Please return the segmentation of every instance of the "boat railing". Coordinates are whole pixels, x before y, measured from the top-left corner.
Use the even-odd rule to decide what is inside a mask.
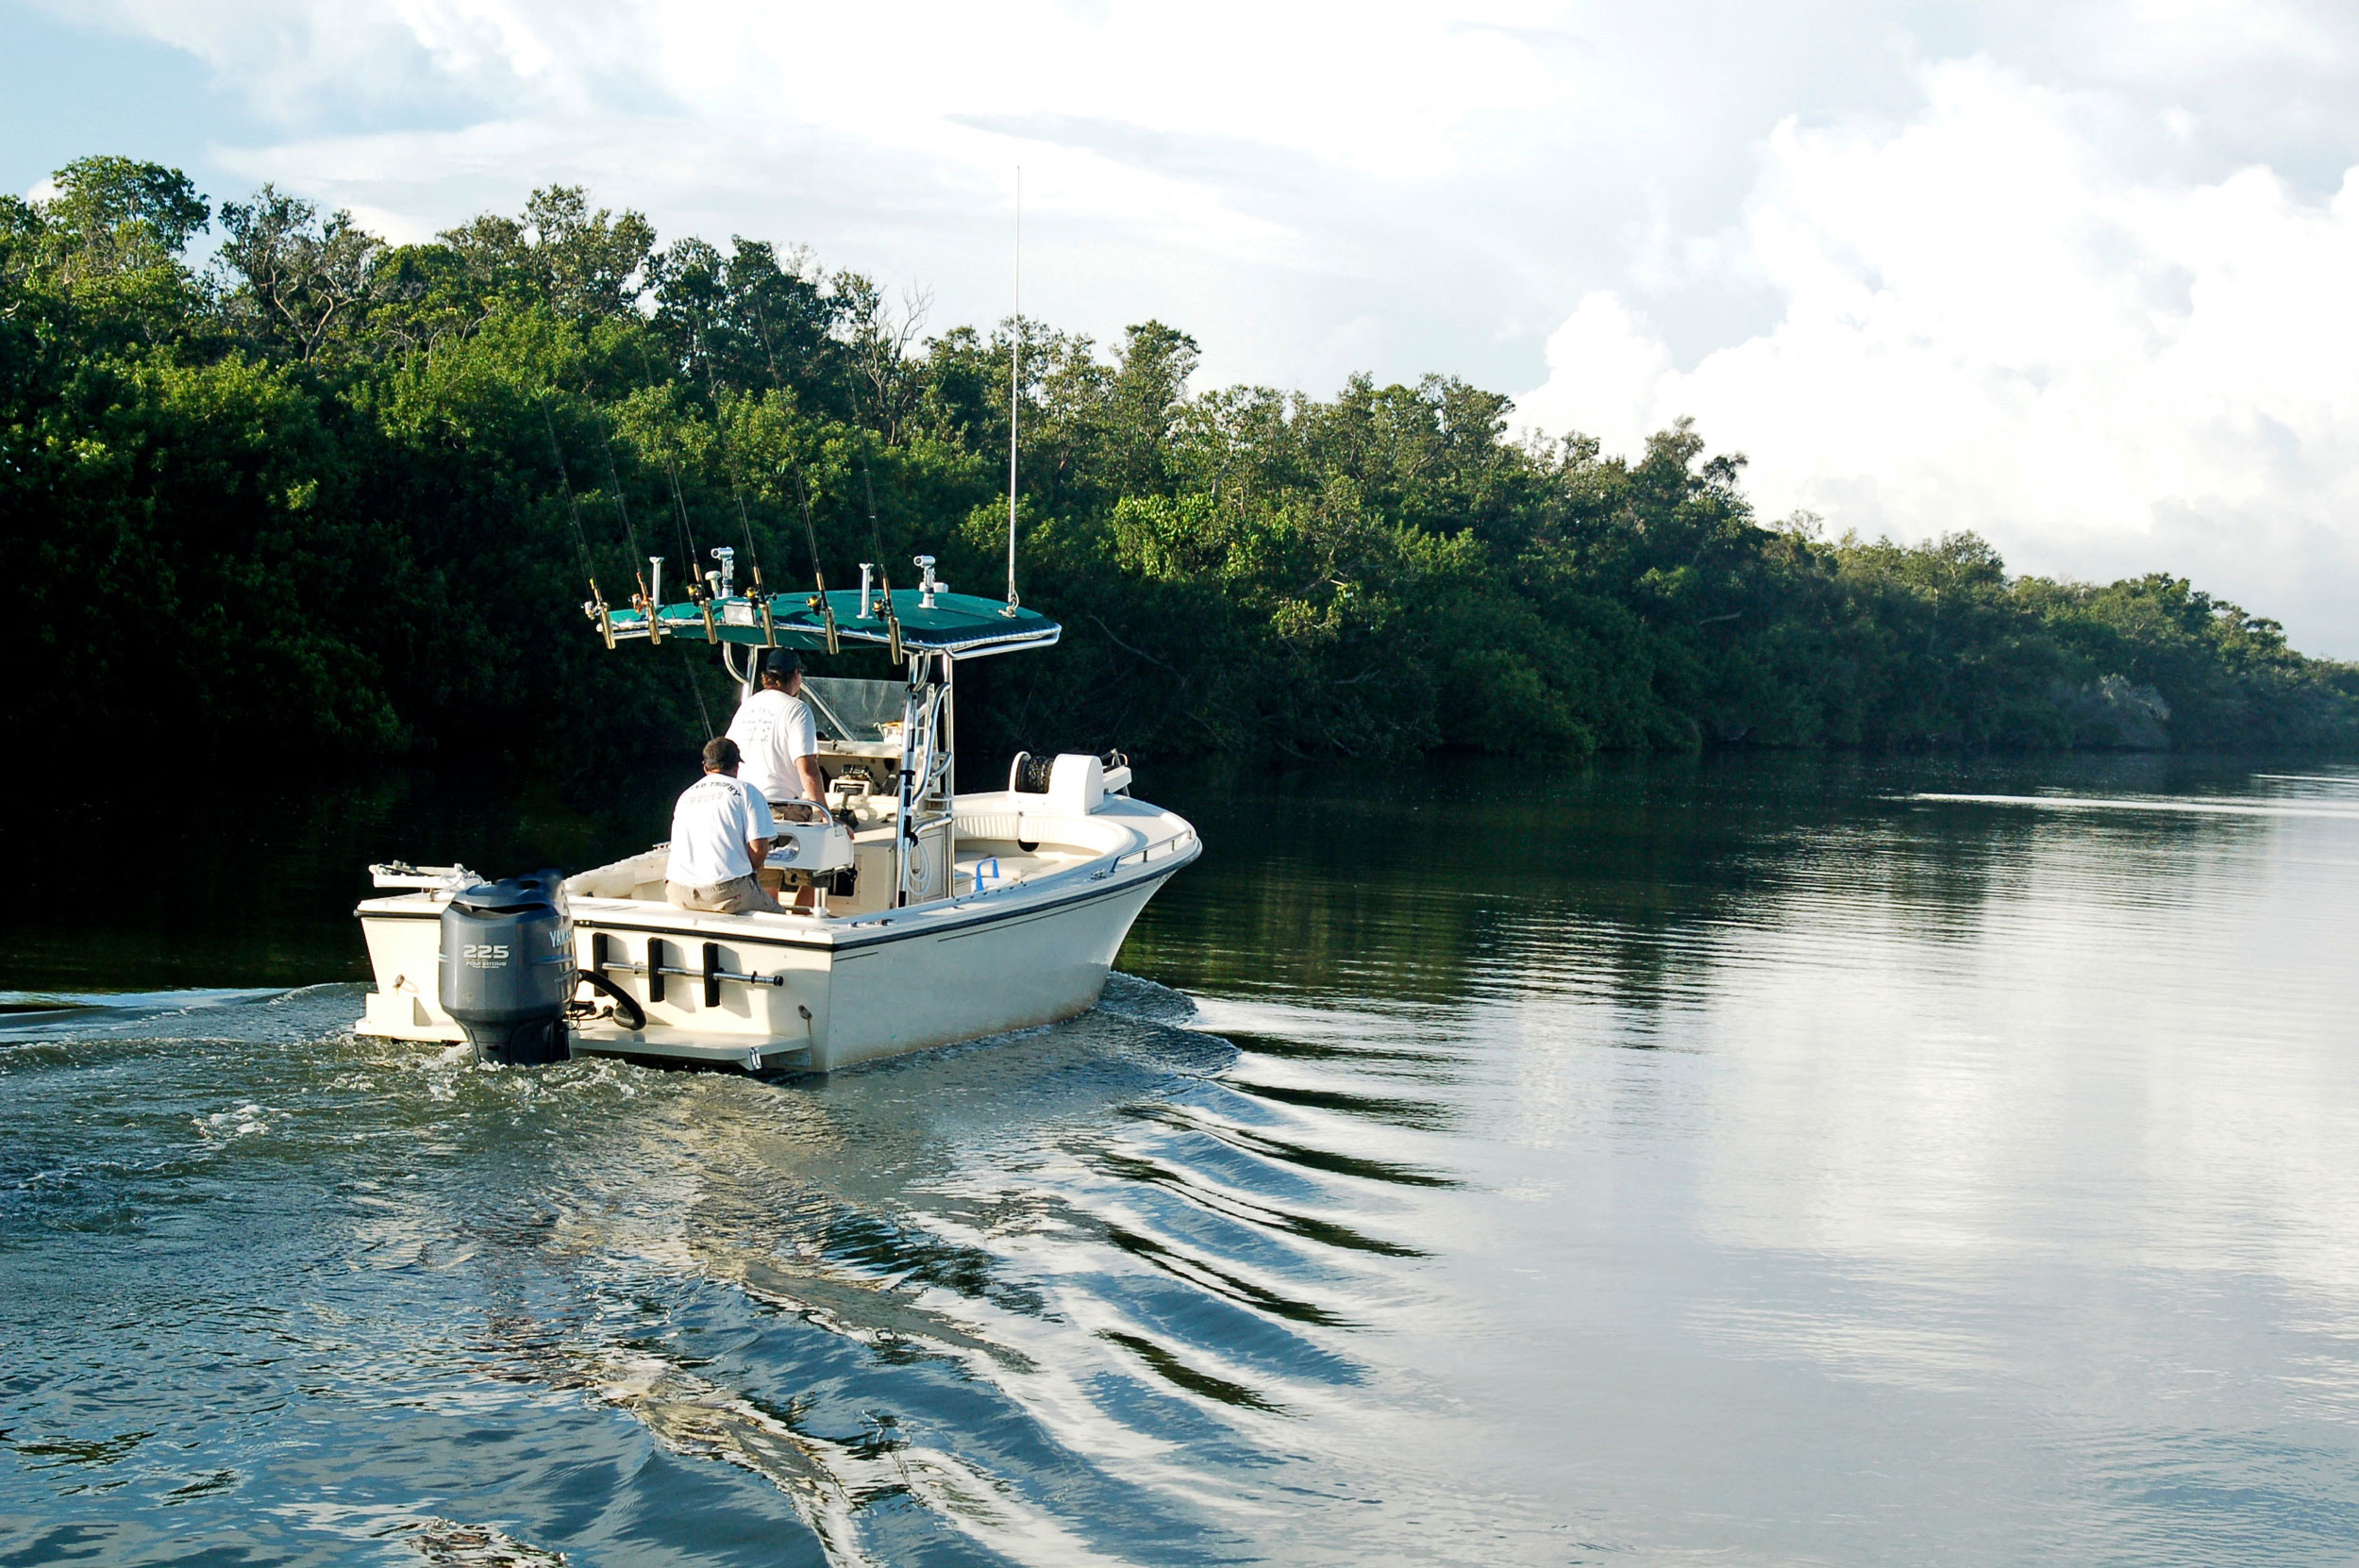
[[[1134,855],[1143,866],[1160,852],[1166,858],[1178,854],[1181,848],[1196,840],[1194,827],[1188,827],[1165,839],[1149,842],[1116,855],[1113,863],[1113,869],[1118,869]]]

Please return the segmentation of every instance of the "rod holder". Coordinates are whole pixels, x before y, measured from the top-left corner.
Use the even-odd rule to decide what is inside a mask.
[[[894,605],[889,576],[881,577],[882,589],[882,611],[888,629],[889,659],[893,663],[900,663],[906,659],[906,651],[902,642],[901,627]]]
[[[839,630],[825,586],[824,577],[815,572],[813,576],[818,590],[811,602],[811,606],[818,613],[823,625],[826,651],[831,656],[840,653]]]
[[[718,1006],[720,984],[728,983],[783,989],[787,976],[730,971],[720,967],[718,944],[703,943],[698,966],[692,968],[668,962],[669,952],[662,939],[649,939],[647,963],[634,962],[615,958],[611,936],[603,932],[593,932],[590,971],[603,976],[611,973],[642,976],[647,979],[648,999],[652,1002],[665,1001],[665,976],[697,980],[703,984],[706,1006]]]

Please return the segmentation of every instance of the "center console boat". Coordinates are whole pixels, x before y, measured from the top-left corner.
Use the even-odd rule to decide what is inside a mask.
[[[1130,771],[1119,756],[1017,757],[1004,790],[955,792],[955,675],[964,661],[1053,645],[1061,628],[1036,612],[941,588],[923,557],[921,588],[844,591],[792,597],[731,592],[727,551],[722,567],[689,601],[623,609],[585,606],[608,647],[684,638],[709,642],[748,691],[761,647],[835,652],[846,645],[882,648],[903,676],[884,681],[807,676],[804,693],[817,722],[826,809],[779,826],[769,861],[806,907],[780,913],[720,914],[681,909],[665,901],[666,844],[575,875],[487,883],[462,867],[373,866],[378,894],[357,908],[376,977],[359,1032],[405,1040],[475,1043],[479,1056],[540,1061],[585,1052],[818,1071],[1064,1019],[1094,1006],[1132,921],[1164,881],[1201,852],[1194,827],[1174,813],[1130,797]]]

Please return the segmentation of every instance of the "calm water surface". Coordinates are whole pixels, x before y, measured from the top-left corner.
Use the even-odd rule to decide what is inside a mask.
[[[1550,771],[1500,767],[1148,782],[1204,826],[1209,852],[1147,910],[1100,1010],[1063,1026],[812,1081],[577,1063],[544,1072],[477,1069],[460,1052],[359,1040],[354,865],[375,854],[570,866],[656,835],[661,779],[591,814],[427,777],[191,808],[183,850],[134,909],[93,909],[73,844],[101,809],[62,804],[9,846],[57,903],[1,930],[0,1562],[778,1563],[2345,1562],[2359,1553],[2359,1054],[2351,1001],[2359,912],[2359,772],[2159,761],[1974,767],[1737,759]],[[2259,812],[1919,801],[1922,791],[2268,808]]]

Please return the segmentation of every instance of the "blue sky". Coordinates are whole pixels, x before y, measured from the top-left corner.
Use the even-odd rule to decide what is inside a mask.
[[[1207,351],[1201,385],[1243,380],[1325,393],[1356,370],[1392,380],[1439,371],[1517,395],[1520,419],[1548,433],[1580,428],[1621,451],[1685,414],[1715,447],[1742,449],[1764,513],[1815,512],[1832,533],[1984,532],[2017,569],[2089,576],[2167,568],[2279,616],[2309,649],[2359,657],[2359,309],[2346,300],[2359,250],[2359,13],[2294,0],[2093,0],[2088,5],[1693,1],[1668,6],[1458,0],[1414,5],[915,4],[895,10],[711,0],[0,0],[10,111],[0,124],[1,177],[21,192],[78,153],[113,150],[180,164],[218,201],[272,180],[410,240],[561,181],[647,212],[665,235],[765,237],[926,295],[937,328],[1006,313],[1013,166],[1025,165],[1027,311],[1105,339],[1151,315],[1194,331]]]
[[[266,133],[235,94],[215,86],[209,67],[179,50],[156,42],[90,31],[12,0],[0,0],[0,55],[6,58],[8,110],[0,120],[0,182],[21,193],[70,158],[98,150],[122,151],[180,163],[193,174],[204,175],[202,152],[212,142],[251,142]]]

